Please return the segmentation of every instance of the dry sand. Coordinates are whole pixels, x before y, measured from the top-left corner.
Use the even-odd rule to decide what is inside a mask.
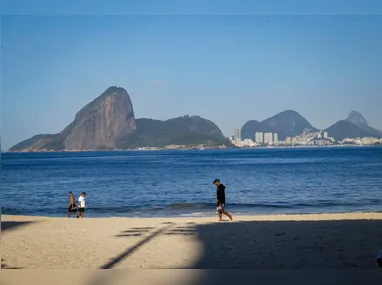
[[[375,258],[382,246],[382,213],[354,213],[350,214],[292,215],[257,216],[236,217],[234,222],[217,223],[215,217],[197,218],[92,218],[77,219],[16,216],[2,216],[1,249],[1,257],[2,269],[11,268],[36,269],[92,269],[107,268],[150,269],[173,268],[254,269],[352,269],[356,268],[369,269],[377,268]]]

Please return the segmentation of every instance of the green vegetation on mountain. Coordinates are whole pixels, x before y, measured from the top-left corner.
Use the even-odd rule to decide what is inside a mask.
[[[119,146],[122,148],[134,148],[143,146],[154,147],[163,147],[169,145],[181,145],[194,146],[202,144],[206,146],[230,145],[230,142],[224,136],[219,128],[211,121],[195,116],[185,116],[164,121],[149,119],[136,119],[137,129],[135,132],[121,141]]]

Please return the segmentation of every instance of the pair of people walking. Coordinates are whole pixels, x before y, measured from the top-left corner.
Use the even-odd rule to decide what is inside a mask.
[[[81,196],[78,199],[78,211],[77,208],[75,198],[72,192],[69,192],[70,203],[68,206],[68,218],[72,217],[71,216],[71,213],[73,213],[77,215],[77,218],[82,218],[84,217],[85,209],[86,204],[85,201],[86,192],[82,192]],[[78,212],[79,210],[79,214]]]

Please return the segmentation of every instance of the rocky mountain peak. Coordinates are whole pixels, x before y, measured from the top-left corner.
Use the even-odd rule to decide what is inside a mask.
[[[74,120],[61,134],[65,137],[64,142],[65,148],[69,150],[87,149],[114,148],[117,140],[132,133],[136,128],[135,120],[132,103],[129,95],[126,90],[120,87],[114,86],[110,87],[98,97],[83,108],[77,113]]]
[[[347,121],[354,124],[358,126],[368,126],[368,124],[366,120],[362,114],[356,111],[351,111],[346,120]]]

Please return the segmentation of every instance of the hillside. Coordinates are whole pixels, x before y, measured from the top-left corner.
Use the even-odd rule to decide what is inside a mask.
[[[128,137],[120,143],[120,148],[132,148],[141,146],[160,147],[172,144],[177,145],[197,145],[201,144],[214,146],[215,145],[228,145],[229,142],[223,135],[221,131],[213,122],[199,117],[191,116],[185,116],[164,121],[149,119],[136,119],[137,129],[132,135]]]

